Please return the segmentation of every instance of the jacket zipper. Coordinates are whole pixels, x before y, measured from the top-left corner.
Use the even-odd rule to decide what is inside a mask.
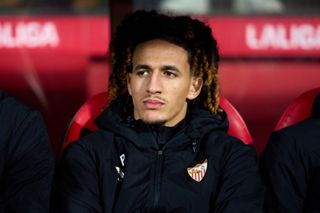
[[[158,150],[157,154],[156,165],[155,177],[154,186],[155,188],[154,193],[155,191],[154,198],[154,208],[155,210],[158,206],[160,198],[161,190],[161,176],[162,172],[163,156],[163,150]]]

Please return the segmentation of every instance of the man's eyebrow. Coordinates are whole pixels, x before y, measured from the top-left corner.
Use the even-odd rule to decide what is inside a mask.
[[[133,68],[135,69],[133,70],[146,69],[150,69],[150,66],[145,64],[139,64]]]
[[[161,69],[164,70],[172,70],[177,72],[181,72],[180,71],[176,66],[170,65],[164,65],[164,67],[163,65]]]

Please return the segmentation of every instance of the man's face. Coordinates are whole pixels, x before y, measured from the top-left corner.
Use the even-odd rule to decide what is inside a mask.
[[[185,117],[187,109],[187,99],[191,100],[197,97],[201,90],[202,83],[201,79],[192,77],[190,71],[190,66],[188,62],[188,54],[186,50],[181,47],[162,40],[152,40],[139,44],[136,48],[133,54],[133,72],[128,74],[128,90],[133,99],[134,111],[134,115],[135,119],[141,119],[145,122],[151,124],[157,124],[161,123],[165,126],[174,126]]]

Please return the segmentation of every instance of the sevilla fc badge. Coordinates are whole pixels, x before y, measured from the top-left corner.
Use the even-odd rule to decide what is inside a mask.
[[[195,166],[191,168],[187,168],[187,171],[190,177],[196,181],[199,182],[203,179],[206,173],[207,169],[207,163],[208,165],[207,158],[203,163],[199,164],[198,164]]]

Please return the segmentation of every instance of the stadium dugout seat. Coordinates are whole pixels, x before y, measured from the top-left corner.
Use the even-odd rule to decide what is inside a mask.
[[[315,97],[320,93],[320,88],[316,88],[307,91],[302,94],[293,100],[287,107],[280,118],[275,128],[275,130],[277,130],[290,126],[303,120],[307,118],[308,117],[310,117]]]

